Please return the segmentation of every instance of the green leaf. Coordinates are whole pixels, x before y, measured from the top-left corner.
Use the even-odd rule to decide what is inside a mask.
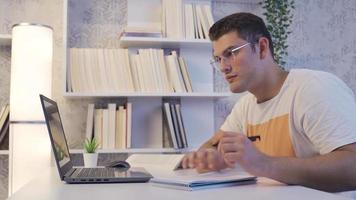
[[[87,138],[84,143],[84,148],[87,153],[95,153],[97,148],[98,148],[99,144],[97,142],[95,138],[89,139]]]

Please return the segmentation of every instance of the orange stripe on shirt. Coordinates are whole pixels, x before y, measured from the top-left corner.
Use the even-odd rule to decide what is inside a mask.
[[[247,124],[247,136],[255,136],[260,135],[260,140],[256,140],[254,143],[259,150],[264,153],[271,156],[296,156],[291,142],[289,130],[289,114],[285,114],[271,119],[264,123],[255,125]]]

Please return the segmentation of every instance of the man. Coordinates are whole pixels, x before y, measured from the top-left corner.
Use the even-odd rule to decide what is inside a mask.
[[[188,154],[184,158],[182,164],[183,168],[196,168],[198,172],[202,172],[233,167],[238,164],[251,174],[271,178],[289,184],[296,184],[328,191],[356,190],[356,105],[353,93],[342,81],[329,73],[302,69],[295,69],[288,72],[279,67],[273,58],[273,47],[271,37],[262,19],[252,14],[246,13],[236,13],[219,20],[210,29],[209,36],[213,43],[214,57],[214,62],[219,65],[221,71],[228,82],[231,92],[238,93],[248,91],[248,93],[238,101],[222,126],[199,150]]]

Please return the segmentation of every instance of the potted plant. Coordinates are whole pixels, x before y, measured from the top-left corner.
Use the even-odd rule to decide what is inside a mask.
[[[87,167],[96,167],[97,165],[98,155],[96,152],[97,147],[98,149],[98,144],[95,138],[89,139],[87,138],[84,143],[84,148],[85,152],[83,154],[84,162],[84,166]]]
[[[295,4],[294,0],[263,0],[259,3],[264,10],[263,14],[266,18],[267,22],[267,28],[271,34],[274,46],[274,56],[275,60],[282,68],[286,63],[285,59],[288,55],[288,51],[287,39],[289,34],[291,33],[289,29],[292,22],[293,16],[293,12],[295,8]]]

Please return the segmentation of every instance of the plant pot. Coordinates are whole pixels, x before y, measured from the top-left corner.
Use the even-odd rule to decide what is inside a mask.
[[[93,167],[97,167],[98,153],[83,153],[84,162],[84,166],[88,168]]]

